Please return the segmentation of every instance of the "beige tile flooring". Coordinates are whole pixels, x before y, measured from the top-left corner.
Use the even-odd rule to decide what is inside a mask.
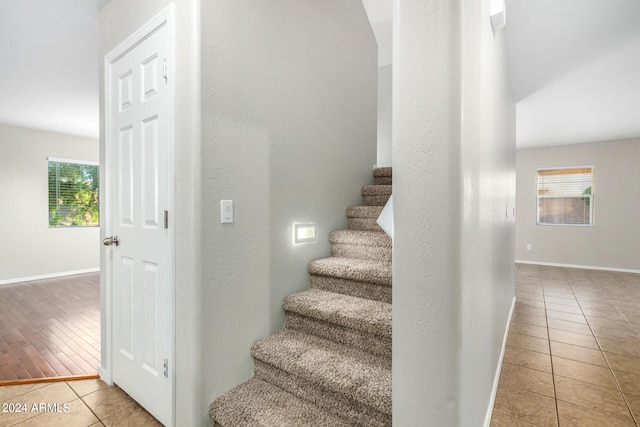
[[[119,388],[109,386],[97,378],[88,380],[81,380],[1,386],[0,391],[0,427],[19,426],[57,427],[122,426],[142,427],[163,426]]]
[[[640,274],[625,273],[528,265],[517,265],[516,304],[512,319],[491,423],[492,427],[513,426],[523,427],[532,426],[639,426],[640,420]]]

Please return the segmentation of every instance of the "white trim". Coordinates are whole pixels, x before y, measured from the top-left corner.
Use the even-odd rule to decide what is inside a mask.
[[[69,276],[80,274],[99,272],[101,268],[97,268],[85,269],[81,270],[69,271],[64,272],[52,273],[42,275],[22,277],[10,279],[0,280],[0,285],[4,285],[39,280]]]
[[[95,166],[99,166],[99,162],[80,160],[66,159],[51,157],[47,157],[47,161],[50,162],[66,163],[79,164]]]
[[[111,373],[109,372],[100,363],[100,365],[97,370],[97,373],[101,380],[107,384],[108,385],[112,386],[113,384]]]
[[[111,235],[111,229],[112,219],[109,208],[112,199],[110,182],[112,178],[109,167],[112,161],[110,148],[107,143],[114,140],[110,126],[113,120],[111,116],[111,81],[112,65],[165,25],[168,29],[169,45],[167,62],[169,73],[169,91],[168,95],[169,101],[169,167],[169,207],[173,218],[169,231],[169,266],[170,294],[173,299],[169,305],[170,309],[171,342],[170,355],[171,407],[171,425],[176,426],[176,357],[175,352],[176,340],[175,303],[176,299],[175,278],[175,219],[176,215],[175,190],[175,88],[176,71],[175,50],[176,39],[174,19],[175,14],[173,3],[170,3],[111,51],[104,58],[104,78],[105,94],[104,98],[105,130],[105,159],[104,163],[105,183],[103,187],[105,198],[105,235]],[[112,305],[112,286],[106,285],[105,305],[101,309],[106,319],[106,342],[102,344],[107,360],[102,360],[97,372],[106,384],[113,384],[112,362],[113,358]],[[111,280],[111,272],[112,264],[111,253],[107,253],[105,257],[105,279],[108,285]]]
[[[595,169],[595,164],[591,164],[591,165],[572,166],[554,167],[549,167],[537,168],[537,171],[546,171],[572,169],[581,169],[590,168]]]
[[[636,273],[640,273],[640,269],[628,269],[611,267],[582,265],[559,263],[554,263],[535,261],[515,260],[516,263],[523,264],[538,265],[558,267],[573,268],[579,269],[596,270],[619,272]]]
[[[499,359],[498,364],[494,378],[491,396],[485,418],[484,427],[488,427],[490,426],[493,410],[494,405],[497,392],[502,365],[506,348],[507,340],[511,321],[514,310],[515,309],[516,297],[514,296],[512,301],[512,305],[510,311],[504,335],[501,353]]]

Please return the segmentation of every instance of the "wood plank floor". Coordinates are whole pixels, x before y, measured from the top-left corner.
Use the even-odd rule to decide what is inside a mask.
[[[83,274],[0,286],[0,383],[48,378],[96,375],[100,360],[100,310],[99,273]]]

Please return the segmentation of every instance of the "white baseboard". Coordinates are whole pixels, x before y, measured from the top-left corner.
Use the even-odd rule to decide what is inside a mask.
[[[612,271],[617,272],[640,273],[640,270],[634,269],[626,269],[610,267],[598,266],[581,265],[558,263],[554,263],[533,261],[515,260],[516,263],[523,264],[540,265],[547,266],[560,267],[582,269],[595,270]]]
[[[98,272],[100,271],[100,268],[91,268],[93,269],[88,269],[47,274],[43,275],[23,277],[10,279],[0,280],[0,285],[3,285],[17,283],[30,281],[46,279],[68,276],[87,273]]]
[[[512,301],[512,305],[510,311],[507,323],[503,340],[501,353],[499,359],[498,364],[494,378],[492,391],[488,409],[487,410],[485,418],[484,427],[490,427],[493,409],[498,388],[501,370],[502,365],[506,348],[507,340],[511,321],[514,310],[515,309],[516,297],[514,296]]]

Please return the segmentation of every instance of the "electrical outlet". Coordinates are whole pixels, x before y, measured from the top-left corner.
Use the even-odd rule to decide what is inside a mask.
[[[528,243],[526,247],[527,249],[527,251],[532,251],[532,244],[530,243]]]

